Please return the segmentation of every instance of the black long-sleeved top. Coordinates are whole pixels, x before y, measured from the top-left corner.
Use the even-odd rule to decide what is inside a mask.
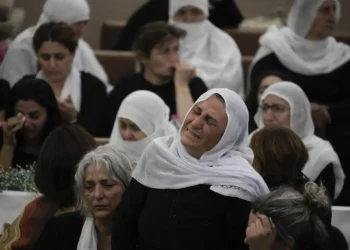
[[[133,179],[125,192],[124,196],[113,217],[112,242],[112,249],[115,250],[180,250],[193,250],[197,249],[214,250],[232,250],[249,249],[244,243],[246,226],[247,226],[250,210],[250,203],[239,199],[220,195],[210,190],[208,185],[201,185],[175,190],[162,190],[145,187],[134,179]]]
[[[6,80],[0,79],[0,111],[4,110],[6,107],[10,94],[11,89],[9,84]]]
[[[115,86],[114,90],[110,94],[109,98],[108,111],[108,117],[109,132],[111,132],[113,127],[117,112],[123,100],[131,93],[138,90],[147,90],[152,92],[160,96],[170,109],[170,114],[176,114],[176,99],[175,84],[173,79],[168,83],[161,85],[155,85],[147,81],[144,77],[142,72],[131,75],[121,78]],[[194,102],[201,96],[201,95],[207,91],[207,87],[201,78],[194,77],[189,84],[189,88]]]
[[[92,135],[96,137],[107,137],[110,135],[107,131],[107,114],[104,112],[106,108],[108,96],[107,94],[105,85],[97,78],[89,73],[81,72],[81,102],[80,111],[78,114],[77,123],[85,128]],[[30,76],[25,76],[25,78],[36,78],[35,74]]]
[[[138,9],[129,19],[122,33],[120,38],[115,47],[115,50],[131,50],[133,42],[135,38],[140,27],[148,23],[156,21],[163,21],[167,22],[169,18],[169,0],[153,0],[147,2]],[[213,8],[210,9],[209,20],[215,25],[220,28],[236,27],[242,22],[243,18],[242,14],[233,0],[220,0],[222,1],[217,1],[212,4]]]

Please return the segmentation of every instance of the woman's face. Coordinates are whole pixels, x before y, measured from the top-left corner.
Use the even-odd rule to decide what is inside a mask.
[[[258,97],[257,95],[258,104],[260,103],[261,99],[262,96],[265,90],[270,86],[274,84],[282,81],[283,80],[279,77],[275,75],[269,75],[265,77],[264,77],[261,82],[258,91]]]
[[[290,107],[288,103],[283,99],[275,95],[268,95],[262,102],[261,106],[260,107],[262,110],[262,116],[263,122],[266,127],[271,126],[279,126],[283,127],[290,128]]]
[[[85,34],[87,23],[88,25],[88,21],[80,21],[82,22],[78,22],[71,25],[71,26],[75,32],[76,36],[79,38],[80,38]]]
[[[218,144],[222,137],[226,129],[228,121],[225,104],[220,99],[215,96],[211,96],[211,97],[205,100],[194,105],[194,106],[190,112],[187,116],[183,124],[181,131],[181,142],[185,148],[186,148],[190,155],[198,159],[205,153],[209,151]]]
[[[20,131],[20,132],[24,139],[28,140],[32,139],[37,138],[41,135],[44,128],[47,122],[48,118],[48,114],[46,109],[37,103],[33,100],[20,100],[16,103],[15,110],[15,114],[21,113],[25,116],[25,120],[23,124],[23,128]]]
[[[173,17],[174,20],[179,22],[190,23],[195,23],[204,21],[206,18],[205,13],[200,9],[196,7],[188,5],[189,6],[185,6],[179,9]]]
[[[145,69],[145,74],[159,78],[164,79],[169,79],[173,77],[175,73],[176,67],[180,62],[179,46],[179,39],[173,38],[174,39],[169,39],[157,45],[151,50],[149,55],[142,55],[140,60]]]
[[[336,5],[335,1],[331,0],[327,0],[323,2],[323,3],[319,8],[318,10],[314,21],[309,32],[306,37],[307,38],[311,40],[322,40],[326,38],[331,35],[335,28],[336,22],[337,22],[336,17]]]
[[[95,219],[101,220],[108,219],[112,216],[116,208],[120,202],[122,198],[125,188],[123,184],[111,178],[111,175],[109,174],[104,166],[89,165],[85,170],[84,181],[84,197],[87,203],[89,211]]]
[[[119,118],[119,126],[120,134],[123,140],[126,141],[138,141],[143,139],[147,137],[146,136],[136,124],[130,120],[125,118]]]
[[[39,50],[37,55],[39,62],[40,67],[43,71],[48,80],[54,82],[64,82],[71,70],[72,65],[74,57],[74,54],[71,54],[69,50],[58,42],[48,41],[43,43]]]

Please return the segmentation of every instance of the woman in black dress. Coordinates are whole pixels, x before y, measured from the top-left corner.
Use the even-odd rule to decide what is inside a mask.
[[[73,63],[79,40],[71,27],[62,23],[46,23],[39,27],[34,36],[33,41],[34,49],[37,55],[40,70],[37,75],[25,76],[25,78],[37,78],[46,80],[52,88],[55,94],[63,119],[68,122],[77,123],[85,128],[95,137],[100,137],[109,136],[105,129],[105,124],[104,111],[107,98],[106,86],[97,77],[85,72],[79,71]]]
[[[248,136],[248,111],[242,99],[233,91],[226,89],[212,89],[201,96],[193,106],[186,116],[179,134],[155,139],[145,150],[138,165],[133,173],[133,178],[113,218],[112,249],[138,249],[143,250],[154,249],[183,250],[198,249],[214,250],[249,249],[244,243],[244,233],[250,209],[250,202],[269,192],[268,188],[262,178],[252,167],[253,153],[245,144]]]

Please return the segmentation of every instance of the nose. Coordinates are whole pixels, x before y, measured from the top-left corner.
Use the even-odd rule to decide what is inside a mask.
[[[192,122],[192,124],[191,122],[193,128],[199,130],[203,128],[204,122],[203,118],[200,116],[198,116],[194,118]]]
[[[26,119],[23,124],[23,128],[31,128],[32,126],[32,121],[31,123],[30,119],[26,118]]]
[[[100,185],[96,185],[94,192],[94,197],[97,199],[102,199],[104,197],[103,190],[103,189]]]
[[[268,110],[264,111],[263,116],[264,120],[268,121],[272,121],[274,119],[274,115],[271,109],[269,108]]]
[[[184,22],[189,23],[193,22],[194,21],[193,18],[194,20],[192,13],[191,15],[191,11],[190,13],[189,11],[185,13],[184,18]]]
[[[49,61],[49,65],[52,69],[53,68],[56,66],[56,61],[52,55]]]
[[[169,59],[172,64],[175,64],[179,62],[180,60],[180,58],[178,50],[174,51],[172,51],[172,54],[171,52]]]
[[[133,132],[130,128],[126,128],[123,132],[123,139],[126,140],[133,140],[134,137]]]

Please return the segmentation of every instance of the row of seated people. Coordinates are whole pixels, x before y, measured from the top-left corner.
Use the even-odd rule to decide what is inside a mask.
[[[196,101],[185,118],[179,133],[168,130],[168,136],[157,138],[148,144],[138,161],[136,168],[129,156],[133,151],[129,148],[119,149],[115,143],[95,149],[95,141],[84,129],[76,125],[57,126],[47,137],[40,153],[35,173],[35,182],[42,195],[27,205],[22,214],[4,232],[0,239],[0,247],[16,249],[29,247],[33,249],[132,249],[138,247],[145,250],[152,249],[245,249],[258,250],[311,249],[348,249],[344,236],[330,223],[332,214],[330,194],[321,186],[309,181],[302,169],[310,160],[308,153],[309,147],[305,146],[301,138],[290,129],[274,126],[263,128],[251,136],[251,149],[247,146],[249,113],[241,97],[231,90],[223,89],[214,89],[206,92]],[[170,127],[166,114],[169,110],[159,97],[148,91],[139,91],[126,98],[124,114],[144,126],[144,138],[150,123],[154,122],[153,127]],[[136,126],[125,119],[120,119],[117,129],[122,137],[132,133],[142,142],[142,132],[133,130],[126,131],[127,126]],[[153,111],[158,120],[141,114],[152,110],[139,100],[141,96],[153,101],[155,105],[164,107],[164,113]],[[304,103],[310,105],[300,89],[292,84],[296,88],[301,91],[301,98],[305,98]],[[275,94],[268,93],[266,98]],[[277,83],[282,86],[287,83]]]
[[[75,63],[81,40],[77,41],[71,28],[63,24],[46,23],[34,29],[33,46],[36,53],[41,70],[34,75],[29,75],[24,78],[42,78],[49,82],[57,98],[61,115],[66,122],[77,122],[86,128],[95,136],[110,136],[117,112],[122,101],[133,91],[142,89],[151,91],[159,95],[169,107],[171,115],[177,115],[181,122],[193,102],[203,93],[207,90],[206,82],[195,76],[196,67],[180,63],[179,48],[181,53],[182,43],[178,41],[184,34],[181,29],[162,23],[152,23],[142,28],[138,38],[135,42],[136,51],[143,70],[139,73],[122,79],[110,94],[108,99],[105,84],[92,74],[77,71]],[[339,86],[337,93],[329,88],[334,88],[334,81],[326,80],[323,93],[318,90],[320,82],[311,83],[312,77],[304,76],[307,87],[301,85],[301,81],[288,75],[288,79],[300,85],[312,102],[314,120],[317,128],[322,127],[322,136],[328,139],[336,149],[346,174],[349,160],[348,148],[345,144],[348,132],[346,116],[342,114],[347,112],[347,97],[343,96],[345,92],[346,78],[342,76],[346,73],[346,53],[342,53],[344,65],[337,71],[326,74],[329,79],[339,79]],[[327,20],[335,16],[340,7],[338,1],[324,2],[319,9],[313,8],[317,16],[311,30],[317,30],[311,33],[325,37],[329,36],[331,29],[321,25],[319,20]],[[260,81],[252,86],[251,95],[255,105],[249,105],[251,121],[258,106],[256,94]],[[29,123],[29,112],[22,108],[21,112],[12,110],[12,116],[22,113]],[[336,51],[349,49],[336,43],[332,48]],[[329,93],[334,93],[332,98],[338,102],[328,106]],[[48,1],[44,8],[49,10],[58,2]],[[280,40],[284,38],[283,33],[289,34],[291,29],[285,28],[280,34]],[[302,7],[300,2],[296,1],[294,12]],[[327,38],[324,42],[332,44],[334,40]],[[290,20],[297,15],[292,11]],[[318,75],[317,79],[323,79],[327,77]],[[268,68],[269,62],[261,63]],[[180,17],[184,13],[175,11]],[[273,53],[266,57],[274,57]],[[202,18],[201,12],[196,12]],[[203,6],[197,5],[204,11]],[[176,5],[179,9],[183,5]],[[281,67],[279,71],[286,70]],[[314,99],[310,97],[314,93]],[[8,114],[7,119],[12,118]],[[264,72],[266,77],[267,68]],[[332,64],[331,67],[339,64]],[[251,79],[254,74],[254,67]],[[305,63],[305,68],[309,65]],[[321,96],[316,98],[316,94]],[[270,73],[269,77],[274,74]],[[25,108],[29,107],[25,104]]]

